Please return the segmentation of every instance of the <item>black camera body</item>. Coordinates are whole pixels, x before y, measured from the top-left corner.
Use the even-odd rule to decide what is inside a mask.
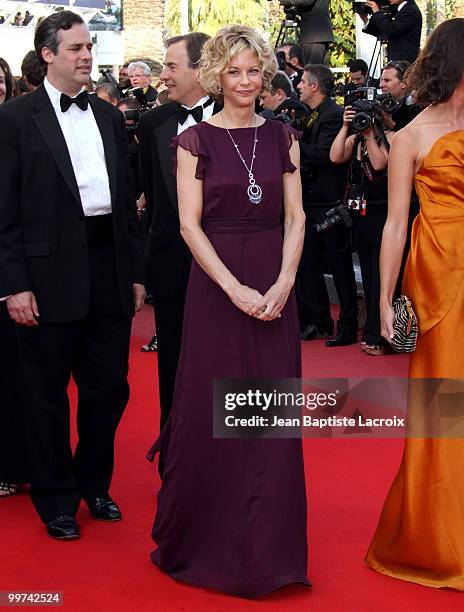
[[[136,135],[142,112],[137,109],[127,109],[123,111],[126,123],[126,129],[127,135],[129,139]],[[128,121],[134,122],[129,124],[128,125]]]
[[[350,229],[353,225],[353,221],[350,215],[348,208],[344,205],[340,205],[328,210],[325,214],[325,220],[320,223],[315,225],[315,228],[318,233],[324,231],[337,225],[343,225],[346,229]]]
[[[139,103],[141,107],[141,111],[144,112],[153,108],[155,103],[149,101],[142,87],[138,87],[136,88],[132,88],[127,91],[127,94],[131,97],[135,98]]]
[[[376,97],[376,88],[368,87],[366,88],[359,88],[348,93],[345,97],[345,107],[350,106],[356,111],[351,124],[353,131],[357,132],[361,132],[370,128],[377,122],[382,119],[382,109],[380,104]]]
[[[361,0],[353,0],[353,9],[354,13],[363,14],[372,14],[372,10],[367,6],[365,1]],[[393,14],[392,9],[395,7],[391,7],[388,0],[375,0],[376,4],[378,4],[382,12],[390,16]]]
[[[295,21],[299,15],[299,10],[307,8],[311,8],[314,3],[314,0],[279,0],[280,4],[283,8],[286,18],[290,20]]]
[[[382,122],[382,112],[390,114],[398,108],[400,103],[393,98],[390,93],[378,93],[374,87],[362,87],[349,91],[345,96],[345,106],[351,106],[356,112],[352,122],[352,129],[356,132],[361,132],[373,126],[374,124]]]

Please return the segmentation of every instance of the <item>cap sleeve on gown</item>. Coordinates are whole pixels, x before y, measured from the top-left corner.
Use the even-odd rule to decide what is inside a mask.
[[[179,146],[188,151],[193,155],[198,158],[195,176],[198,179],[203,180],[205,173],[207,160],[208,158],[205,150],[201,142],[198,132],[195,128],[195,126],[189,128],[171,140],[171,147],[177,150]],[[174,158],[174,175],[177,171],[177,155]]]
[[[287,124],[276,122],[280,127],[281,151],[281,156],[283,173],[288,172],[293,173],[296,169],[295,165],[291,161],[289,153],[291,147],[294,139],[300,140],[302,136],[302,132],[298,131]]]

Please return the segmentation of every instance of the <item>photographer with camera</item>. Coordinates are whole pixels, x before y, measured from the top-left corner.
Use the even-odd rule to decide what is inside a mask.
[[[329,43],[334,41],[332,25],[329,9],[330,0],[279,0],[286,14],[292,16],[299,16],[300,36],[300,41],[303,51],[303,59],[305,64],[324,64],[326,59]]]
[[[387,53],[389,61],[398,61],[405,60],[411,63],[415,61],[419,53],[422,24],[422,13],[414,0],[388,0],[389,10],[386,0],[369,0],[364,3],[355,2],[355,9],[365,24],[363,31],[382,40],[387,40]]]
[[[99,98],[104,100],[114,106],[117,106],[119,101],[120,97],[119,91],[117,86],[109,82],[103,82],[95,88],[95,93]]]
[[[297,292],[302,340],[326,338],[333,334],[333,322],[330,311],[330,301],[325,283],[322,265],[325,258],[332,273],[340,304],[340,313],[337,325],[337,335],[325,344],[330,347],[346,345],[357,342],[357,292],[351,255],[350,230],[351,219],[345,208],[337,206],[343,195],[346,179],[346,166],[332,164],[329,155],[331,146],[343,123],[343,111],[330,97],[334,86],[334,78],[330,69],[322,65],[306,65],[300,86],[301,100],[311,109],[302,122],[303,137],[300,142],[301,156],[301,174],[303,190],[303,203],[307,221],[305,241],[297,279]]]
[[[356,87],[356,88],[369,86],[368,85],[369,78],[368,74],[369,70],[367,63],[362,59],[353,59],[348,62],[349,76],[349,83]]]
[[[138,200],[142,192],[139,165],[139,143],[137,137],[137,132],[138,126],[141,116],[141,106],[135,98],[127,97],[120,100],[117,104],[118,108],[124,115],[126,126],[126,130],[128,142],[128,155],[130,171],[135,194]]]
[[[260,103],[264,110],[261,115],[268,119],[274,119],[282,121],[284,123],[293,123],[298,126],[302,119],[308,112],[308,108],[297,99],[292,97],[293,91],[292,85],[288,76],[283,72],[279,70],[271,82],[271,90],[264,90],[260,96]]]
[[[151,79],[152,75],[151,70],[146,63],[139,61],[129,63],[128,68],[128,74],[131,84],[132,89],[128,91],[138,100],[142,107],[151,108],[155,103],[158,93],[156,89],[151,84]]]
[[[383,94],[388,94],[391,96],[393,103],[388,113],[384,114],[384,123],[391,129],[398,131],[404,127],[422,111],[423,107],[415,103],[408,89],[404,76],[410,65],[408,61],[391,61],[384,67],[380,80],[380,88]]]
[[[352,107],[349,103],[345,108],[342,128],[331,146],[330,159],[336,164],[350,163],[344,204],[350,209],[355,220],[355,243],[359,258],[362,276],[367,317],[361,340],[361,347],[367,354],[376,356],[385,354],[385,342],[381,336],[380,321],[380,283],[379,260],[383,227],[387,218],[388,202],[387,172],[389,148],[394,136],[392,131],[385,132],[382,123],[382,113],[379,102],[374,100],[355,100]]]
[[[299,95],[299,90],[297,89],[303,74],[303,54],[301,46],[298,44],[285,43],[276,51],[276,56],[280,70],[285,72],[290,79],[293,88],[296,94]]]

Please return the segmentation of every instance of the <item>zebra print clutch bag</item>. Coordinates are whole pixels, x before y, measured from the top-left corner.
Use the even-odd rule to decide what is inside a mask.
[[[415,352],[418,333],[418,322],[410,300],[406,295],[402,295],[393,300],[394,318],[394,337],[390,343],[394,351],[404,353]]]

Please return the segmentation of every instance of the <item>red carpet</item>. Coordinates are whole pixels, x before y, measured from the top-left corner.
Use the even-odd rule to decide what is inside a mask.
[[[259,602],[249,602],[176,583],[161,573],[148,559],[153,546],[149,536],[155,508],[155,496],[159,483],[156,471],[144,458],[145,452],[156,436],[158,419],[157,393],[155,376],[156,354],[141,354],[138,349],[152,334],[152,310],[147,306],[134,323],[131,358],[131,400],[120,427],[117,442],[117,460],[112,493],[123,509],[124,519],[121,523],[106,524],[90,519],[86,508],[82,507],[78,516],[83,539],[72,542],[58,542],[48,538],[25,492],[15,497],[0,500],[0,591],[63,591],[66,611],[146,611],[219,612],[231,610],[295,611],[310,610],[362,612],[463,609],[463,595],[451,591],[435,590],[385,577],[370,570],[362,562],[386,493],[400,461],[402,444],[399,440],[304,440],[309,506],[309,576],[314,585],[312,591],[297,587],[282,590]],[[304,376],[404,375],[408,360],[402,356],[370,357],[362,354],[357,346],[327,349],[320,340],[303,344]]]

